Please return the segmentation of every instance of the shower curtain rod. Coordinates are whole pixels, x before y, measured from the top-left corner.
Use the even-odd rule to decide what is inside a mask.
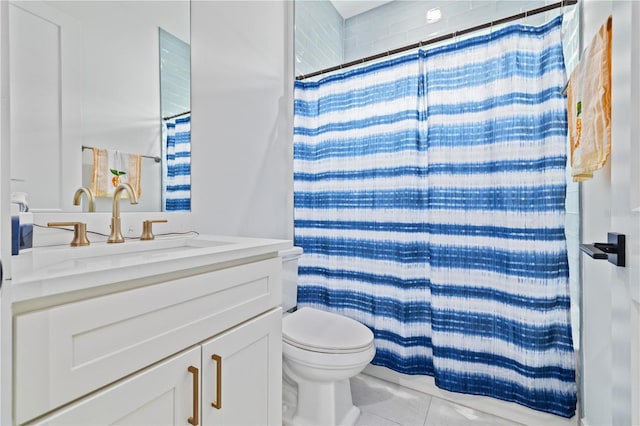
[[[302,80],[334,71],[393,55],[399,53],[442,41],[454,38],[483,29],[490,28],[495,25],[499,25],[508,22],[524,18],[549,11],[554,9],[577,4],[579,0],[564,0],[559,2],[496,20],[462,30],[440,36],[427,40],[418,42],[398,48],[339,65],[328,68],[308,74],[298,75],[295,80]]]
[[[191,110],[187,111],[169,116],[161,118],[164,120],[162,121],[164,121],[179,117],[185,115],[189,114],[192,112],[190,111]]]
[[[161,162],[161,158],[156,156],[141,155],[141,157],[152,159],[157,163]],[[83,151],[87,149],[94,149],[94,147],[82,145],[82,149]]]

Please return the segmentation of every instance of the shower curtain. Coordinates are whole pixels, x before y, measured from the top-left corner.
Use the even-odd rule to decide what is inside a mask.
[[[567,128],[565,102],[561,92],[565,79],[561,40],[561,16],[540,27],[515,25],[477,37],[323,78],[317,82],[295,82],[294,174],[295,244],[304,248],[299,270],[299,306],[314,306],[352,317],[373,329],[377,353],[372,363],[404,373],[433,375],[438,386],[451,391],[491,396],[569,418],[575,414],[576,394],[574,355],[570,327],[567,253],[563,226]]]
[[[164,194],[166,211],[190,211],[190,114],[165,121],[166,129],[166,172]]]

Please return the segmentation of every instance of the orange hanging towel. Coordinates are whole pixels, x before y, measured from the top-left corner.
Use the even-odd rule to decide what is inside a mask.
[[[141,187],[140,183],[141,171],[141,163],[142,155],[136,154],[124,153],[116,150],[93,148],[93,164],[91,188],[96,197],[112,197],[116,187],[121,183],[129,183],[133,188],[138,198],[141,196]],[[126,190],[122,195],[127,197]]]
[[[608,16],[606,23],[602,25],[585,51],[581,60],[571,74],[567,88],[568,116],[571,158],[572,176],[574,181],[579,182],[593,177],[593,172],[603,167],[610,156],[611,144],[611,54],[612,32],[612,17]]]

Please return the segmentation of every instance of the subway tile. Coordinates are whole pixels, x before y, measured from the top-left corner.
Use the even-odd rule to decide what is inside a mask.
[[[449,24],[445,21],[442,21],[430,24],[429,24],[410,30],[407,37],[410,43],[421,41],[425,41],[436,37],[442,35],[450,33]]]
[[[494,1],[496,0],[470,0],[470,5],[472,9],[489,5],[495,7],[496,2]]]
[[[441,10],[443,19],[446,19],[451,21],[460,16],[471,15],[476,15],[476,11],[472,9],[472,5],[470,1],[455,1],[451,2],[444,2],[437,7]],[[480,19],[482,17],[477,17]]]
[[[374,42],[373,47],[374,50],[372,54],[380,53],[402,47],[410,43],[407,37],[407,33],[400,34],[396,34],[385,39]]]

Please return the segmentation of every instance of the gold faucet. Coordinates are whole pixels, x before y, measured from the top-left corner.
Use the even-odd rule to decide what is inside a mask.
[[[88,212],[95,212],[95,204],[94,197],[93,193],[91,189],[86,187],[81,187],[75,192],[73,200],[73,205],[78,206],[80,205],[81,197],[83,193],[87,195],[86,196],[88,201]]]
[[[113,196],[113,202],[111,224],[111,233],[106,243],[124,243],[124,238],[121,231],[120,209],[119,204],[120,194],[123,190],[127,192],[130,200],[130,204],[138,204],[138,199],[132,187],[129,183],[122,183],[116,187]]]

